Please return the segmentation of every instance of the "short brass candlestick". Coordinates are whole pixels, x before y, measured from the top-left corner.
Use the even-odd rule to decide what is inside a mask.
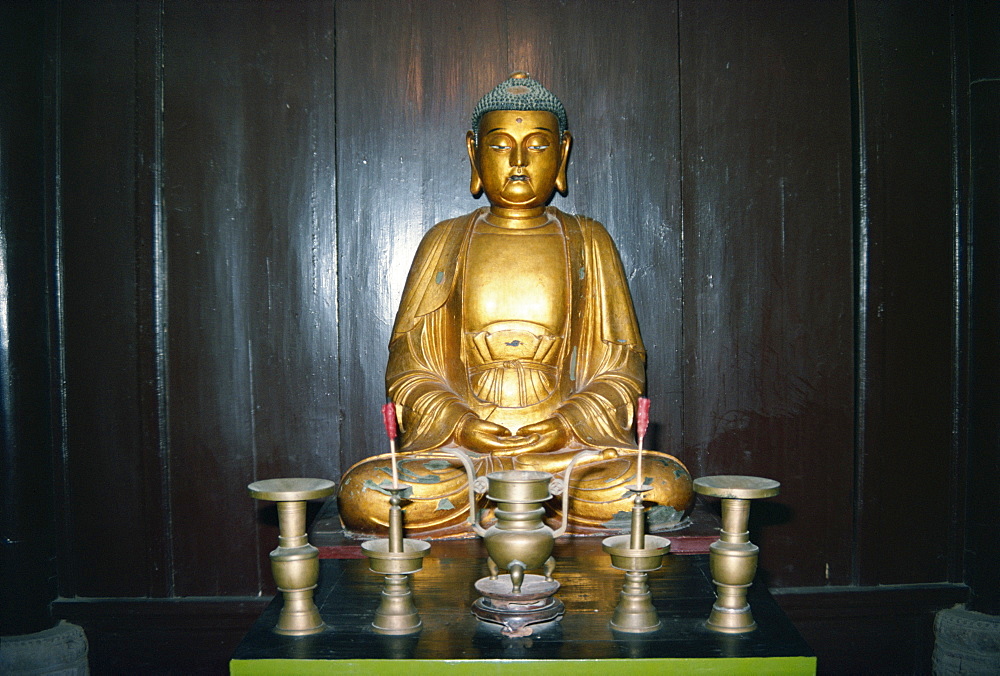
[[[779,493],[780,483],[770,479],[746,476],[721,475],[700,478],[694,481],[694,489],[697,493],[722,499],[722,528],[719,540],[710,546],[710,565],[713,581],[717,589],[717,598],[706,625],[711,630],[727,633],[743,633],[757,629],[746,597],[756,572],[759,548],[750,542],[747,530],[750,500],[775,496]]]
[[[648,572],[661,568],[663,556],[669,551],[670,541],[665,538],[645,534],[645,514],[643,506],[643,494],[650,491],[652,487],[640,486],[631,486],[627,489],[634,495],[630,534],[614,536],[604,539],[602,545],[603,550],[611,556],[612,566],[625,572],[625,582],[610,624],[614,630],[631,633],[646,633],[660,629],[661,623],[652,602],[647,582]]]
[[[329,480],[304,478],[279,478],[254,482],[247,486],[252,498],[276,502],[279,520],[279,546],[270,553],[273,577],[284,598],[284,604],[274,631],[279,634],[300,636],[323,632],[325,627],[313,599],[314,590],[318,581],[319,565],[318,550],[308,542],[306,531],[306,501],[326,497],[334,492],[335,484]]]
[[[421,570],[423,558],[430,548],[430,543],[423,541],[403,538],[403,516],[401,506],[402,494],[409,486],[401,484],[397,487],[384,489],[390,494],[389,527],[389,538],[362,542],[362,550],[369,559],[369,567],[372,572],[385,574],[385,584],[381,594],[381,600],[372,623],[373,630],[378,634],[402,635],[415,633],[421,629],[422,623],[413,600],[408,576]]]

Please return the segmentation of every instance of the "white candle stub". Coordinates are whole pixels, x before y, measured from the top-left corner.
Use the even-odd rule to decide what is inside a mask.
[[[398,471],[396,459],[396,441],[393,437],[390,441],[390,446],[392,470],[393,489],[398,489],[399,486],[398,481]]]
[[[642,471],[642,464],[643,454],[642,443],[641,438],[638,447],[638,460],[637,467],[636,488],[639,489],[643,488],[644,483]]]

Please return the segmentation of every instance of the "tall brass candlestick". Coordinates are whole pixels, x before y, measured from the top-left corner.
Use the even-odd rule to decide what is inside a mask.
[[[385,489],[389,494],[389,537],[361,543],[363,552],[369,559],[370,571],[385,574],[385,583],[372,625],[376,633],[394,635],[412,634],[420,630],[422,623],[413,600],[408,576],[422,569],[422,560],[430,548],[430,543],[404,538],[403,515],[401,506],[402,494],[411,487],[399,484],[395,453],[395,441],[397,434],[395,406],[390,402],[382,407],[383,420],[390,443],[393,482],[391,488]]]
[[[369,559],[370,571],[385,574],[385,584],[381,594],[381,599],[372,624],[374,631],[381,634],[411,634],[420,630],[422,623],[413,600],[408,576],[422,569],[422,560],[430,548],[430,543],[423,541],[403,538],[403,518],[401,506],[401,494],[410,486],[402,485],[395,488],[385,489],[390,493],[389,538],[362,542],[362,551]]]
[[[645,535],[645,514],[643,506],[643,494],[653,489],[646,486],[642,470],[642,453],[644,438],[649,422],[650,399],[640,396],[637,403],[636,427],[638,450],[636,485],[627,489],[633,494],[630,534],[606,538],[602,543],[603,550],[611,556],[612,566],[625,571],[625,582],[610,624],[614,630],[631,633],[645,633],[655,631],[662,625],[653,604],[647,582],[649,572],[661,568],[663,556],[669,551],[671,542],[666,538]]]
[[[722,499],[722,529],[719,540],[710,546],[710,565],[713,581],[717,589],[717,598],[706,625],[711,630],[726,633],[742,633],[757,629],[747,600],[747,592],[753,581],[757,566],[759,548],[750,542],[747,529],[750,500],[775,496],[779,493],[780,483],[770,479],[746,476],[721,475],[699,478],[694,481],[694,489],[697,493]]]
[[[631,633],[645,633],[655,631],[661,626],[647,583],[648,573],[661,568],[663,556],[669,551],[670,543],[669,539],[645,534],[645,516],[642,502],[643,493],[652,489],[645,487],[638,490],[629,488],[633,495],[631,530],[630,534],[608,537],[602,543],[603,550],[611,556],[612,566],[625,572],[625,582],[610,624],[614,630]]]
[[[276,501],[279,518],[279,546],[270,553],[273,577],[285,600],[274,632],[287,635],[307,635],[323,632],[325,626],[314,603],[313,596],[318,580],[319,567],[318,550],[308,542],[306,531],[306,501],[326,497],[334,492],[335,484],[329,480],[302,478],[282,478],[259,481],[249,484],[248,489],[254,499]]]

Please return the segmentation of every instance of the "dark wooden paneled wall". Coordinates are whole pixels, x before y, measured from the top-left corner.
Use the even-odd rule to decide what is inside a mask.
[[[167,537],[167,521],[157,519],[161,486],[155,471],[161,453],[155,438],[146,438],[146,420],[157,413],[143,372],[149,360],[150,320],[146,297],[151,294],[149,246],[141,247],[152,235],[147,198],[139,193],[139,149],[153,150],[138,117],[140,106],[152,104],[153,73],[138,73],[136,9],[133,3],[91,5],[63,4],[59,46],[60,82],[56,107],[59,143],[60,223],[62,286],[63,362],[65,366],[64,513],[65,538],[60,558],[60,593],[85,596],[166,594],[166,587],[151,580],[151,571],[168,563],[162,543]],[[138,84],[145,83],[140,99]]]
[[[50,342],[49,302],[53,294],[46,220],[52,182],[48,181],[46,119],[44,102],[47,89],[44,64],[45,26],[44,15],[27,3],[0,5],[0,111],[0,572],[0,636],[38,632],[53,625],[48,603],[55,594],[54,533],[53,440],[50,413],[56,398],[50,394],[48,374],[50,367]]]
[[[734,2],[681,4],[681,116],[684,253],[684,453],[698,474],[753,474],[777,478],[783,485],[781,499],[755,506],[753,513],[763,528],[754,534],[773,584],[848,584],[851,580],[852,478],[855,465],[852,426],[853,230],[851,167],[850,27],[846,3],[771,3],[764,5]]]
[[[1000,149],[1000,4],[986,0],[970,1],[967,16],[958,15],[957,20],[969,25],[968,76],[970,92],[968,110],[971,143],[968,161],[970,169],[970,232],[968,250],[970,273],[967,277],[972,291],[969,306],[969,363],[974,365],[969,374],[969,471],[968,502],[966,578],[972,589],[970,609],[1000,616],[1000,541],[994,515],[1000,511],[1000,450],[1000,352],[997,348],[1000,332],[1000,241]]]
[[[382,448],[376,409],[382,402],[387,339],[408,265],[422,233],[436,221],[472,210],[463,137],[475,100],[513,70],[526,68],[564,100],[575,136],[568,195],[554,204],[601,220],[619,243],[649,354],[648,381],[659,449],[677,454],[696,473],[761,473],[784,483],[781,497],[754,507],[755,533],[770,584],[780,587],[961,581],[964,439],[957,411],[963,402],[962,260],[955,37],[948,4],[813,2],[573,2],[492,0],[480,2],[60,2],[50,13],[58,87],[51,102],[58,141],[65,394],[60,591],[65,596],[250,596],[272,589],[265,556],[276,538],[272,514],[251,501],[243,487],[254,479],[284,475],[338,476],[348,465]]]
[[[169,6],[162,19],[163,61],[163,181],[166,297],[165,308],[169,483],[175,587],[179,595],[253,594],[269,576],[269,568],[250,553],[269,550],[274,540],[273,531],[258,539],[257,505],[246,497],[245,482],[275,476],[337,476],[339,435],[337,231],[335,213],[334,61],[333,8],[327,3],[294,2],[247,4],[192,2]]]
[[[965,441],[960,415],[965,380],[961,304],[965,274],[965,223],[959,216],[962,200],[958,151],[957,64],[941,52],[951,52],[954,27],[946,4],[859,3],[855,22],[858,81],[859,139],[857,176],[861,210],[859,214],[858,382],[857,429],[859,448],[856,493],[856,575],[863,584],[890,584],[962,579],[960,550],[964,483]]]

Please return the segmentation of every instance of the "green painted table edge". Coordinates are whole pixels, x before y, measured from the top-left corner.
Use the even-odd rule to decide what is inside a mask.
[[[620,667],[631,676],[647,674],[695,674],[755,675],[764,673],[774,676],[816,674],[816,657],[785,656],[780,657],[707,658],[654,658],[632,659],[620,658],[593,660],[408,660],[374,659],[370,660],[272,659],[235,659],[230,661],[230,675],[235,676],[278,676],[286,674],[300,676],[327,674],[382,674],[403,670],[409,676],[440,674],[490,674],[513,673],[530,675],[569,674],[606,674],[615,667]]]

